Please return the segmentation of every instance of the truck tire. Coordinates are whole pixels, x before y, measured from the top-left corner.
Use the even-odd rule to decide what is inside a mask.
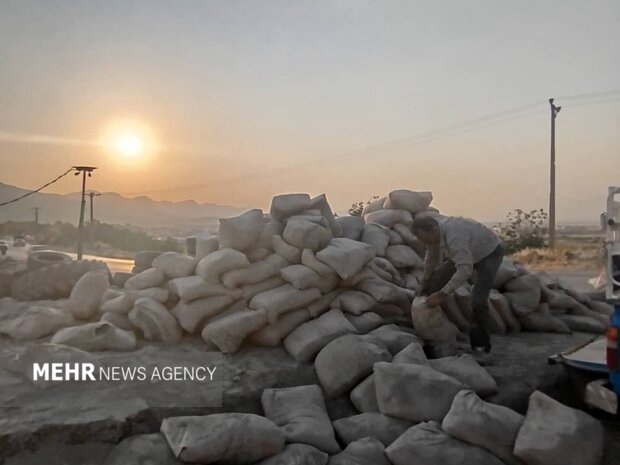
[[[11,297],[21,301],[44,300],[52,300],[68,298],[75,284],[83,275],[92,270],[104,270],[111,274],[109,269],[105,263],[97,260],[84,260],[52,265],[32,271],[25,271],[14,274],[11,283]]]
[[[33,252],[28,255],[27,264],[28,270],[35,270],[57,264],[68,263],[72,261],[72,257],[67,254],[60,252],[47,250]]]

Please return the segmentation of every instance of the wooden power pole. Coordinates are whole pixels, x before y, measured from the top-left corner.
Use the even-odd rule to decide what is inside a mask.
[[[551,133],[550,156],[550,180],[549,203],[549,248],[555,248],[555,226],[556,222],[555,207],[555,120],[561,108],[554,105],[554,99],[550,98],[549,100],[551,112]]]

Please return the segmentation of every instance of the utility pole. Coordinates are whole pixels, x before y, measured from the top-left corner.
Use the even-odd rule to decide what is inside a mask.
[[[38,226],[39,220],[39,207],[34,207],[35,220],[35,224],[37,224]]]
[[[78,231],[77,260],[82,260],[83,252],[83,235],[84,217],[86,189],[86,176],[91,177],[94,170],[98,168],[95,167],[85,166],[76,166],[72,167],[76,170],[75,176],[82,174],[82,181],[81,204]]]
[[[550,158],[550,182],[549,205],[549,248],[555,248],[555,222],[556,218],[555,211],[555,119],[562,108],[554,105],[554,99],[550,97],[549,101],[551,112],[551,135]]]
[[[94,214],[93,203],[93,199],[95,196],[99,196],[102,194],[92,191],[91,192],[87,194],[90,198],[90,223],[93,223],[94,221]]]

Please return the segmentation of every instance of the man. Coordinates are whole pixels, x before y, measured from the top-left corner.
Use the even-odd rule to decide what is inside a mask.
[[[428,296],[427,304],[432,307],[440,305],[448,295],[464,284],[475,273],[475,281],[472,293],[473,320],[470,332],[470,341],[472,349],[490,351],[488,298],[497,272],[504,256],[504,250],[497,236],[487,227],[473,220],[460,217],[450,217],[432,213],[416,214],[412,228],[414,233],[427,247],[422,278],[417,295]]]

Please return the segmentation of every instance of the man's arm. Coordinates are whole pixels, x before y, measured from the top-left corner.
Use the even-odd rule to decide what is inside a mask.
[[[469,237],[465,234],[460,234],[450,238],[447,245],[450,253],[450,257],[454,263],[456,270],[449,282],[440,290],[446,294],[450,294],[465,283],[473,273],[473,260],[469,246]]]
[[[420,283],[420,287],[419,291],[423,294],[427,291],[430,285],[430,281],[432,274],[436,269],[439,264],[440,260],[440,248],[437,246],[433,247],[427,247],[424,260],[424,268],[422,277]]]

